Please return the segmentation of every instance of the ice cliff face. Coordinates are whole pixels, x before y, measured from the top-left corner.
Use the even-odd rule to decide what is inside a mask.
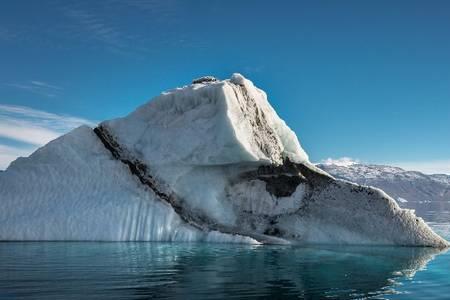
[[[422,219],[416,217],[412,211],[401,209],[394,200],[380,190],[335,179],[310,163],[296,136],[268,103],[266,94],[241,75],[235,74],[228,80],[220,81],[210,77],[197,79],[192,85],[166,92],[141,107],[126,117],[104,122],[93,130],[87,127],[81,127],[41,148],[29,157],[19,159],[0,175],[0,240],[125,240],[204,241],[266,243],[317,243],[384,244],[445,247],[447,242],[434,233]]]

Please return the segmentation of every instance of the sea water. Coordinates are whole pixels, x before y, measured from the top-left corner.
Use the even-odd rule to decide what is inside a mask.
[[[450,299],[450,253],[434,249],[413,247],[355,247],[328,245],[304,247],[292,246],[265,246],[225,244],[153,243],[34,242],[0,242],[0,299],[229,299],[233,298],[294,299]],[[449,211],[428,211],[424,216],[435,230],[449,239]]]

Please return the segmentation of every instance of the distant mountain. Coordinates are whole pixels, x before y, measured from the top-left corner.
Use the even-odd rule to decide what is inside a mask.
[[[345,166],[341,166],[332,164],[320,164],[319,167],[333,176],[337,178],[346,180],[363,185],[375,186],[382,189],[387,193],[395,198],[398,202],[403,203],[410,201],[416,202],[427,201],[450,201],[450,176],[443,174],[428,175],[415,171],[407,171],[398,167],[379,165],[354,164]]]
[[[395,199],[401,207],[416,209],[419,215],[424,216],[429,210],[440,211],[446,211],[450,210],[450,175],[440,174],[428,175],[415,171],[407,171],[402,168],[382,165],[364,164],[355,164],[339,165],[333,164],[321,164],[316,165],[336,178],[346,180],[360,184],[377,187],[383,190],[389,195]]]

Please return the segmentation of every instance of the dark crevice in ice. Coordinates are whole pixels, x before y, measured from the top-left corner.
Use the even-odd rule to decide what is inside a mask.
[[[288,197],[293,194],[300,183],[304,182],[300,176],[291,176],[282,174],[277,176],[267,177],[260,176],[258,179],[264,181],[266,184],[266,191],[278,198],[283,197]]]
[[[130,172],[138,178],[142,184],[151,189],[158,198],[171,206],[180,217],[187,223],[201,230],[205,230],[206,228],[198,223],[205,220],[199,216],[193,217],[187,212],[178,198],[173,192],[167,191],[167,187],[163,187],[150,173],[147,165],[135,158],[131,158],[127,151],[122,148],[104,126],[100,126],[94,129],[95,134],[97,135],[103,144],[111,153],[113,157],[125,164],[130,170]]]
[[[94,129],[94,132],[103,144],[110,152],[114,158],[120,161],[128,167],[131,173],[137,177],[142,184],[152,190],[158,199],[171,206],[174,210],[184,222],[202,231],[216,231],[228,234],[235,234],[250,237],[262,243],[270,243],[274,244],[287,243],[284,240],[273,237],[267,235],[249,232],[243,232],[237,228],[232,227],[220,224],[206,215],[198,211],[192,211],[182,198],[177,195],[165,184],[151,175],[151,170],[147,165],[129,154],[128,150],[123,148],[108,131],[104,126],[100,125]]]

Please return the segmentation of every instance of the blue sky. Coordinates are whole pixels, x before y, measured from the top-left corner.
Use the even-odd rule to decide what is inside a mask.
[[[141,104],[164,90],[187,84],[194,78],[205,74],[227,79],[232,72],[240,72],[266,91],[272,104],[280,115],[296,133],[312,161],[317,162],[329,158],[350,157],[364,162],[387,163],[433,172],[450,172],[450,2],[446,1],[132,1],[120,0],[98,1],[21,1],[5,0],[0,3],[0,166],[18,155],[25,155],[38,146],[77,125],[125,115]]]

